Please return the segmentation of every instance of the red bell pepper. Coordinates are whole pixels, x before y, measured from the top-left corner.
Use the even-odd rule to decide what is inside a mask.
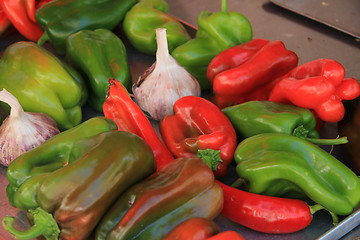
[[[10,29],[12,25],[10,21],[4,11],[2,9],[0,4],[0,36],[2,36]]]
[[[199,156],[211,167],[216,177],[220,177],[226,174],[228,164],[232,161],[235,149],[237,145],[237,139],[235,130],[230,121],[222,111],[218,107],[208,100],[204,98],[195,96],[185,96],[176,101],[173,108],[175,114],[166,116],[160,123],[159,127],[161,135],[166,145],[175,157],[188,157]]]
[[[22,35],[29,40],[36,42],[41,36],[43,32],[40,26],[37,22],[35,16],[37,9],[51,0],[0,0],[0,5],[6,15],[12,24],[17,30]]]
[[[339,62],[329,59],[318,59],[303,64],[297,67],[284,76],[273,88],[269,96],[269,101],[279,102],[288,104],[292,104],[301,107],[311,109],[319,119],[328,122],[338,122],[343,118],[345,111],[342,100],[350,100],[354,99],[360,95],[360,85],[356,79],[352,78],[345,78],[345,69]]]
[[[187,220],[181,223],[171,230],[166,236],[161,239],[164,240],[175,240],[173,239],[180,240],[205,240],[214,235],[218,233],[219,233],[219,228],[215,222],[211,220],[206,218],[195,217]]]
[[[320,205],[308,206],[304,201],[296,199],[288,199],[251,193],[232,187],[218,181],[215,181],[222,187],[224,194],[224,201],[221,215],[233,221],[251,229],[261,232],[275,234],[280,234],[296,232],[308,226],[312,220],[312,214],[318,210],[323,209]]]
[[[110,84],[105,101],[103,105],[103,110],[104,116],[113,120],[117,124],[118,130],[130,132],[135,134],[144,139],[152,149],[157,166],[158,169],[166,165],[174,160],[174,157],[157,135],[151,123],[140,108],[138,106],[132,99],[127,90],[121,82],[111,77],[109,81]]]
[[[208,67],[207,72],[207,77],[211,84],[214,95],[213,103],[222,108],[252,100],[267,100],[269,94],[272,88],[281,77],[297,66],[298,62],[298,56],[293,52],[286,49],[282,41],[270,41],[263,39],[255,39],[240,45],[235,46],[221,52],[213,58]]]
[[[235,231],[229,230],[222,232],[211,237],[206,239],[207,240],[245,240],[245,238],[239,233]]]

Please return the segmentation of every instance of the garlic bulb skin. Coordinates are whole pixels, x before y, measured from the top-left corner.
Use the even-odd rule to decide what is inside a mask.
[[[201,92],[200,86],[197,80],[169,54],[166,33],[166,28],[158,28],[156,31],[157,49],[156,56],[156,60],[153,65],[144,72],[133,86],[133,92],[135,101],[143,111],[147,113],[151,119],[161,121],[167,114],[173,114],[173,105],[179,98],[190,95],[200,96]]]
[[[0,164],[6,167],[17,157],[23,153],[32,149],[38,146],[46,140],[60,132],[54,120],[49,116],[43,113],[24,112],[16,97],[11,94],[7,90],[3,89],[0,93],[0,100],[10,105],[11,109],[10,114],[3,122],[0,127]]]

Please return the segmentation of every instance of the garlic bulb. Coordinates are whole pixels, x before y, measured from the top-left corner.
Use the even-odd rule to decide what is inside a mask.
[[[11,108],[10,115],[5,119],[0,127],[0,164],[7,167],[16,157],[29,150],[38,146],[46,140],[60,132],[54,120],[44,113],[40,113],[24,112],[16,97],[4,89],[0,93],[0,100],[8,104]]]
[[[200,86],[197,80],[169,54],[166,32],[166,28],[158,28],[156,31],[157,49],[156,56],[156,60],[152,66],[145,71],[143,75],[139,77],[138,81],[133,86],[133,92],[135,101],[144,112],[147,112],[150,117],[156,120],[161,120],[167,115],[173,113],[173,105],[180,97],[191,95],[200,96],[201,92]]]

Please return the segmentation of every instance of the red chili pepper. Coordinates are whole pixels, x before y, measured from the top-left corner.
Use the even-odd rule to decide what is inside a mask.
[[[1,7],[8,18],[11,22],[13,26],[17,29],[19,33],[29,40],[36,42],[41,36],[43,32],[40,26],[37,22],[35,16],[37,9],[46,3],[52,0],[42,0],[38,1],[34,0],[1,0],[0,3]]]
[[[335,60],[327,59],[318,59],[303,64],[297,67],[284,76],[274,87],[271,92],[268,100],[276,102],[291,104],[301,107],[310,109],[322,120],[326,122],[338,122],[343,118],[345,111],[342,100],[350,100],[354,99],[360,95],[360,84],[355,78],[345,78],[345,70],[343,66]]]
[[[4,11],[2,9],[0,4],[0,36],[2,36],[10,29],[12,25],[10,21]]]
[[[228,230],[215,235],[211,237],[206,239],[207,240],[245,240],[245,238],[239,233],[235,231],[229,230]]]
[[[312,213],[323,208],[319,205],[315,205],[310,207],[303,201],[295,199],[289,199],[256,194],[244,191],[227,185],[218,181],[215,181],[222,187],[224,194],[224,202],[221,214],[227,218],[246,227],[260,232],[276,234],[290,233],[298,231],[308,226],[312,220]]]
[[[199,156],[211,167],[216,177],[220,177],[226,174],[228,164],[232,161],[237,142],[236,133],[230,121],[220,109],[210,101],[200,97],[194,96],[185,96],[176,101],[173,108],[174,110],[174,115],[167,115],[160,123],[159,127],[161,135],[166,145],[175,157],[188,157]]]
[[[166,236],[161,239],[164,240],[205,240],[214,235],[218,233],[219,233],[219,228],[215,222],[209,219],[197,217],[194,217],[181,223],[169,232]]]
[[[286,49],[282,41],[274,41],[270,42],[264,39],[255,39],[250,41],[223,51],[213,58],[208,67],[207,72],[207,76],[211,84],[214,94],[213,102],[218,106],[222,108],[232,105],[241,103],[252,100],[266,100],[272,88],[281,77],[297,66],[298,62],[298,56],[293,52]]]
[[[104,116],[113,120],[117,125],[119,130],[133,133],[144,139],[149,145],[152,148],[158,169],[175,159],[158,136],[149,120],[135,102],[133,101],[128,92],[121,82],[111,77],[109,81],[110,84],[103,107]]]

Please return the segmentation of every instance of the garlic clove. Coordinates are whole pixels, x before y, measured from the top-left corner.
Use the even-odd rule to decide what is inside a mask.
[[[32,149],[38,146],[45,141],[60,132],[54,120],[49,116],[43,113],[24,112],[16,97],[6,90],[4,88],[0,93],[0,100],[10,105],[11,109],[10,114],[3,122],[0,127],[0,164],[7,167],[14,159],[23,153]]]
[[[135,101],[143,111],[144,111],[152,118],[159,121],[169,114],[173,114],[173,105],[179,98],[190,95],[200,96],[201,92],[200,86],[197,80],[169,54],[166,33],[166,28],[157,28],[156,33],[157,47],[156,60],[151,67],[149,67],[133,86],[133,92]]]

